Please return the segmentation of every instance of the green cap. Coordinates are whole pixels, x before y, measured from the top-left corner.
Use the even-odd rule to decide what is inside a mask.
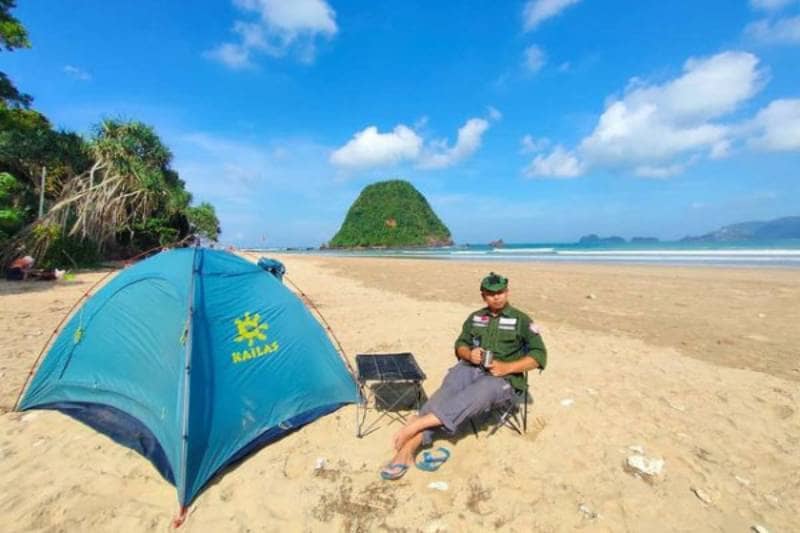
[[[500,275],[493,272],[490,272],[489,276],[484,277],[481,283],[481,290],[493,292],[498,292],[502,291],[506,289],[508,285],[508,279]]]

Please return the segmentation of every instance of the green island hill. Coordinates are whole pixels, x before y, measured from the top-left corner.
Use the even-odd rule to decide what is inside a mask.
[[[330,248],[412,247],[448,246],[453,244],[450,231],[434,212],[425,198],[413,185],[403,180],[390,180],[367,185],[350,208],[340,229],[327,245]]]

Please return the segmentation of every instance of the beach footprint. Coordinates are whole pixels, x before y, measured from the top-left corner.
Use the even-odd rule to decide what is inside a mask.
[[[526,440],[531,442],[535,441],[543,430],[547,427],[548,423],[547,419],[543,416],[539,416],[534,419],[528,426],[526,435],[525,436]]]

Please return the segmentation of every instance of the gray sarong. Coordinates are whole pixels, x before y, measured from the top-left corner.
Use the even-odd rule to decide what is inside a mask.
[[[455,433],[461,423],[481,413],[489,411],[495,405],[513,400],[513,390],[511,386],[505,379],[493,376],[482,368],[461,360],[450,369],[445,377],[441,386],[420,409],[419,414],[424,415],[430,413],[434,414],[442,423],[444,429],[451,434]],[[426,430],[423,434],[423,445],[430,446],[433,436],[433,430]]]

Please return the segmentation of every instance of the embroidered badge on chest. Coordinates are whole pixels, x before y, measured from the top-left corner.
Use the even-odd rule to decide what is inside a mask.
[[[489,316],[481,315],[473,315],[472,322],[473,326],[480,327],[488,327],[490,320]]]
[[[517,324],[517,318],[500,317],[498,324],[498,329],[507,331],[511,331],[516,330]]]

